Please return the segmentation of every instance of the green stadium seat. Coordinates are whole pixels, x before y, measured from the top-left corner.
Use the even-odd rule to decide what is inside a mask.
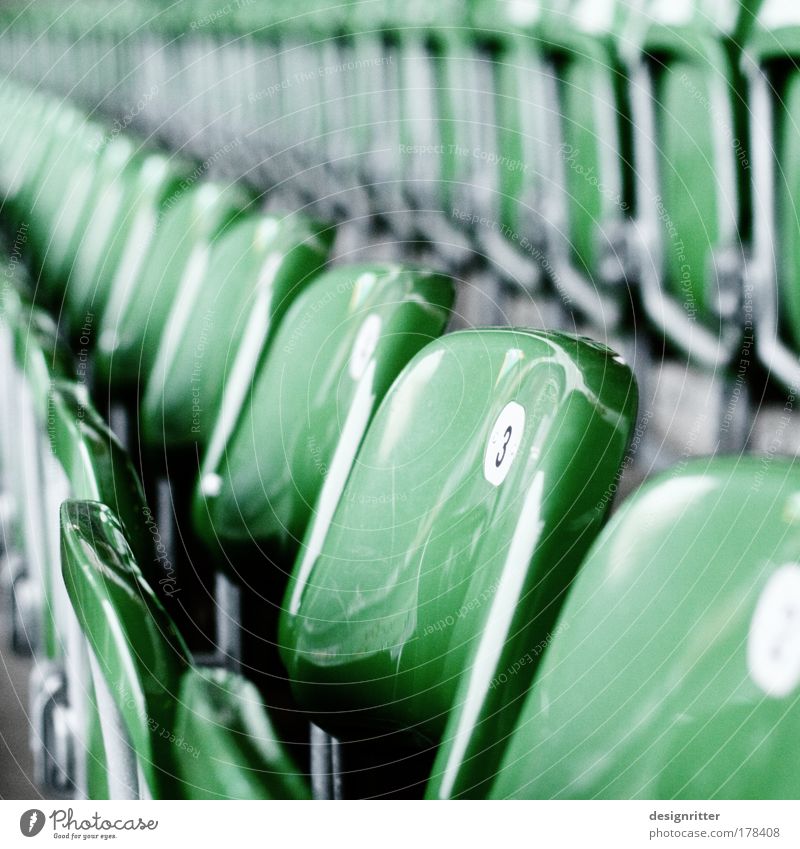
[[[549,112],[547,72],[541,36],[545,10],[540,0],[517,3],[504,0],[475,0],[472,13],[475,47],[483,52],[491,68],[491,86],[494,93],[494,121],[482,127],[482,138],[478,153],[495,173],[487,179],[495,198],[485,224],[475,229],[475,236],[501,273],[530,289],[538,288],[546,236],[546,213],[553,182],[552,117]]]
[[[93,502],[68,500],[61,509],[64,581],[88,645],[108,770],[108,786],[110,798],[197,799],[220,798],[257,799],[308,797],[306,782],[282,746],[252,684],[230,672],[194,666],[180,633],[144,578],[131,549],[123,527],[108,506]]]
[[[398,70],[400,86],[401,143],[405,150],[399,174],[406,182],[405,193],[412,208],[416,236],[437,243],[437,248],[448,261],[457,265],[469,257],[470,247],[464,231],[463,209],[472,209],[472,195],[474,114],[479,98],[486,109],[491,105],[484,92],[477,91],[472,73],[479,62],[471,49],[469,29],[454,25],[463,14],[463,4],[458,2],[432,4],[415,0],[401,5],[402,15],[399,20]]]
[[[81,329],[88,320],[94,324],[100,321],[113,288],[127,289],[132,279],[136,279],[153,240],[160,213],[166,208],[191,170],[190,166],[173,160],[169,155],[140,152],[129,138],[118,135],[108,140],[97,170],[86,217],[79,227],[79,244],[75,246],[75,257],[64,296],[64,314],[72,335],[83,335]]]
[[[27,191],[38,173],[45,153],[48,136],[45,128],[53,124],[58,115],[51,102],[45,97],[23,90],[8,107],[8,114],[12,117],[11,126],[3,137],[3,148],[4,154],[0,163],[0,190],[3,218],[9,230],[17,230],[25,223],[27,212]]]
[[[512,734],[506,740],[490,728],[491,721],[471,721],[467,703],[445,733],[452,743],[442,753],[430,787],[431,796],[469,796],[485,782],[468,760],[460,757],[459,739],[468,738],[476,750],[500,745],[506,750],[491,787],[492,798],[795,799],[800,791],[800,767],[790,753],[796,741],[800,663],[798,648],[800,474],[794,461],[775,458],[769,465],[757,458],[723,458],[698,461],[649,482],[625,503],[600,536],[580,570],[555,627]],[[496,687],[504,691],[514,685],[501,678]]]
[[[110,389],[135,386],[144,382],[154,366],[159,345],[166,328],[168,316],[184,279],[190,279],[207,260],[207,255],[217,237],[236,221],[253,202],[252,197],[240,186],[187,180],[162,208],[153,241],[138,273],[120,276],[111,290],[108,304],[102,318],[94,363],[98,380],[107,382]]]
[[[317,277],[295,300],[278,329],[275,340],[258,371],[238,420],[220,419],[203,463],[195,504],[196,523],[207,539],[272,541],[283,557],[294,557],[324,483],[335,477],[341,487],[372,415],[397,374],[421,348],[444,331],[454,296],[453,283],[441,275],[395,265],[337,267]]]
[[[282,217],[264,215],[245,217],[220,235],[189,276],[185,275],[170,312],[153,369],[148,380],[140,413],[145,444],[179,448],[205,445],[224,402],[226,417],[235,417],[262,353],[266,350],[293,298],[310,282],[326,260],[333,234],[331,228],[298,215]]]
[[[797,160],[799,136],[796,121],[800,89],[795,64],[800,54],[800,20],[792,5],[766,2],[761,7],[746,47],[744,65],[748,81],[747,99],[750,121],[750,148],[739,150],[739,156],[752,171],[753,199],[753,236],[752,255],[748,268],[748,281],[753,285],[753,310],[757,352],[772,377],[792,391],[800,385],[800,298],[798,294],[797,261],[800,254],[797,221],[797,191],[800,184]]]
[[[729,366],[743,334],[742,302],[743,248],[741,239],[747,234],[743,216],[748,176],[737,155],[736,140],[744,137],[744,116],[739,95],[743,85],[737,59],[752,15],[748,2],[702,2],[674,7],[653,1],[642,13],[646,24],[635,51],[628,45],[630,88],[636,180],[636,212],[642,240],[639,263],[644,307],[649,320],[671,343],[702,367],[714,369]]]
[[[543,51],[553,72],[551,87],[554,140],[552,147],[554,187],[548,211],[548,261],[561,292],[577,310],[603,330],[613,332],[620,324],[632,297],[625,286],[628,260],[625,243],[631,209],[632,175],[629,162],[627,95],[617,36],[631,26],[629,5],[616,2],[599,4],[578,0],[570,0],[544,17],[541,30]]]
[[[47,315],[21,298],[9,286],[4,295],[5,316],[13,349],[14,362],[9,377],[12,400],[7,430],[2,435],[9,471],[8,478],[17,508],[16,519],[23,570],[15,581],[16,643],[21,647],[27,645],[41,658],[51,658],[56,650],[52,625],[52,616],[47,604],[48,568],[54,543],[47,533],[47,506],[57,493],[47,487],[47,472],[52,460],[47,437],[47,396],[53,376],[65,377],[71,372],[71,365],[59,342],[56,327]]]
[[[33,263],[40,276],[38,291],[56,301],[62,296],[74,258],[70,250],[75,241],[79,225],[85,218],[94,176],[105,139],[103,128],[67,113],[59,126],[55,127],[45,159],[30,191],[31,199],[27,206],[27,215],[30,222],[30,239]]]
[[[603,521],[637,412],[635,381],[628,369],[611,350],[578,338],[533,331],[496,329],[455,332],[425,346],[393,385],[369,429],[337,507],[322,502],[306,536],[284,599],[279,644],[298,704],[318,726],[345,741],[367,736],[374,748],[389,733],[398,747],[427,748],[438,744],[463,681],[467,687],[488,669],[497,674],[550,632],[564,594]],[[523,668],[513,687],[502,691],[470,690],[470,707],[492,715],[494,728],[510,727],[534,670]]]
[[[297,298],[281,323],[274,341],[255,376],[238,418],[220,416],[203,461],[194,504],[194,525],[211,550],[217,549],[218,568],[233,576],[234,586],[217,581],[217,647],[228,663],[248,662],[248,645],[243,645],[242,634],[262,634],[274,625],[287,573],[321,497],[328,506],[344,485],[363,436],[374,413],[395,377],[424,345],[444,332],[454,297],[453,283],[439,274],[395,265],[343,266],[320,275]],[[250,637],[247,642],[265,666],[263,645]],[[264,616],[263,599],[273,602],[273,619]]]
[[[414,234],[414,220],[408,211],[407,188],[402,177],[407,172],[401,145],[405,143],[403,93],[404,83],[401,63],[404,55],[404,40],[410,33],[403,25],[405,10],[401,4],[394,2],[376,4],[355,2],[350,5],[346,23],[347,35],[354,54],[364,65],[350,78],[357,86],[356,98],[360,103],[361,126],[356,131],[363,140],[360,160],[363,181],[371,195],[376,214],[397,240],[404,241]],[[420,92],[415,108],[419,109],[432,100],[427,92]]]

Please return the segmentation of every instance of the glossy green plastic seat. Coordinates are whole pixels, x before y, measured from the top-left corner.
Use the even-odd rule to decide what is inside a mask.
[[[628,69],[636,174],[636,211],[644,238],[655,238],[653,244],[644,245],[641,260],[644,307],[649,320],[680,350],[703,368],[726,367],[735,355],[742,335],[743,240],[747,235],[748,220],[744,217],[749,177],[740,155],[745,107],[740,95],[743,85],[739,62],[754,4],[729,1],[714,3],[703,1],[673,9],[653,2],[644,11],[635,32],[640,33],[639,53]],[[626,48],[628,58],[634,51],[632,41]]]
[[[484,65],[473,50],[469,36],[469,4],[448,1],[435,4],[414,0],[397,4],[398,73],[400,87],[400,140],[407,151],[400,163],[405,193],[414,211],[412,222],[419,237],[439,243],[441,252],[459,262],[469,247],[463,233],[465,219],[460,216],[475,205],[474,184],[476,110],[490,111],[491,97],[477,82],[476,70]]]
[[[212,243],[253,201],[241,187],[206,182],[193,184],[187,180],[179,185],[177,191],[160,209],[156,233],[138,274],[130,274],[120,279],[112,289],[107,307],[103,315],[95,360],[98,377],[107,380],[114,386],[135,384],[138,378],[146,379],[154,365],[158,348],[172,306],[185,278],[191,277],[205,262]]]
[[[40,286],[43,293],[57,302],[63,294],[75,256],[74,249],[79,239],[79,228],[87,219],[95,178],[107,138],[105,129],[97,124],[88,123],[84,120],[75,120],[55,136],[45,164],[35,186],[35,197],[30,209],[33,225],[31,237],[36,267],[41,276]]]
[[[553,73],[551,88],[554,136],[552,147],[552,173],[556,184],[546,211],[548,227],[547,257],[562,294],[602,329],[615,329],[631,296],[621,284],[625,282],[625,229],[631,209],[632,171],[630,166],[629,121],[626,85],[617,35],[638,24],[630,5],[616,2],[598,4],[584,0],[565,0],[555,5],[543,19],[541,48]]]
[[[764,2],[746,45],[743,63],[748,82],[747,99],[750,136],[748,150],[740,152],[752,172],[754,227],[749,279],[753,286],[754,317],[756,349],[770,376],[792,390],[800,381],[800,283],[797,270],[800,253],[797,220],[797,193],[800,180],[798,161],[800,142],[796,118],[800,100],[800,77],[797,64],[800,53],[800,21],[793,5]]]
[[[4,135],[3,144],[4,154],[0,163],[0,194],[4,219],[12,228],[17,229],[25,222],[29,198],[27,192],[39,171],[49,138],[49,131],[58,116],[47,98],[28,93],[26,97],[22,92],[12,108],[14,119],[12,130]]]
[[[476,683],[489,670],[488,681],[548,635],[567,587],[602,523],[636,415],[636,387],[629,369],[611,350],[579,338],[526,330],[489,329],[453,333],[431,343],[408,365],[385,398],[368,431],[336,510],[323,500],[306,537],[285,597],[279,643],[297,701],[320,727],[344,739],[398,731],[412,747],[437,744],[462,687],[468,688],[471,710],[491,716],[496,727],[511,727],[534,666],[523,668],[512,690],[494,691]]]
[[[494,126],[482,126],[483,139],[477,153],[486,157],[496,170],[490,184],[495,195],[490,217],[496,225],[477,228],[474,235],[499,267],[516,275],[527,285],[535,285],[539,275],[533,268],[545,243],[546,212],[553,186],[553,124],[548,97],[548,73],[541,32],[547,8],[540,0],[527,0],[519,4],[508,0],[475,0],[472,11],[473,38],[477,49],[481,50],[491,63],[494,98]],[[529,267],[522,270],[514,255],[522,256]]]
[[[156,558],[152,535],[147,527],[149,514],[141,483],[129,457],[92,405],[85,386],[74,381],[54,380],[50,391],[48,417],[48,426],[51,450],[65,473],[73,499],[98,501],[109,507],[119,519],[129,538],[140,567],[149,583],[156,588],[166,580],[161,572],[163,565]]]
[[[87,319],[95,323],[101,318],[113,287],[120,286],[125,290],[131,279],[136,279],[152,242],[159,216],[191,169],[163,154],[140,152],[128,136],[115,136],[108,140],[99,161],[84,218],[75,233],[79,243],[74,246],[74,259],[64,296],[64,313],[72,334],[80,336]]]
[[[790,459],[726,458],[700,461],[646,484],[613,518],[586,559],[565,604],[491,788],[494,798],[795,799],[800,791],[800,766],[793,756],[800,713],[800,660],[798,632],[800,596],[800,470]],[[433,783],[432,795],[470,795],[478,780],[469,763],[460,764],[453,779],[443,757]],[[469,728],[486,741],[504,742],[486,725]]]
[[[13,607],[15,644],[25,643],[34,653],[29,686],[30,699],[28,707],[35,780],[63,791],[72,783],[85,787],[84,773],[75,771],[81,747],[72,744],[82,734],[83,717],[64,709],[67,701],[67,677],[80,694],[80,661],[74,650],[72,620],[58,569],[59,557],[58,511],[61,500],[69,495],[68,483],[51,450],[47,399],[53,379],[62,379],[71,373],[71,364],[51,318],[18,298],[12,300],[14,349],[14,362],[10,379],[14,393],[12,429],[2,435],[10,458],[12,491],[17,507],[16,521],[20,540],[21,569],[13,578],[14,602]],[[10,297],[6,292],[6,307]]]
[[[70,738],[67,748],[71,751],[71,780],[80,796],[107,792],[105,781],[105,763],[101,750],[87,746],[98,720],[92,708],[93,693],[85,647],[71,605],[66,597],[61,570],[59,513],[61,504],[65,499],[90,499],[104,504],[115,512],[133,543],[137,558],[149,580],[162,597],[172,601],[176,588],[169,560],[156,548],[152,531],[153,521],[145,502],[141,484],[126,453],[92,406],[85,385],[74,381],[54,380],[50,388],[47,422],[49,446],[58,467],[49,469],[46,491],[53,496],[47,498],[45,516],[49,538],[54,537],[57,543],[48,563],[51,605],[55,615],[54,629],[58,642],[60,665],[64,691],[57,694],[56,704],[46,708],[67,715]]]
[[[109,791],[112,798],[296,798],[307,798],[307,786],[276,737],[253,686],[240,677],[220,670],[204,670],[193,666],[180,634],[141,574],[119,521],[108,508],[95,502],[66,501],[61,510],[63,567],[66,586],[90,649],[92,669],[109,769]]]
[[[323,486],[343,486],[362,437],[380,401],[399,372],[421,348],[444,331],[454,296],[453,283],[442,275],[395,265],[342,266],[320,275],[298,296],[283,320],[272,345],[256,375],[238,421],[221,420],[215,430],[203,464],[195,505],[196,524],[207,539],[269,542],[277,555],[292,558],[296,553]]]
[[[291,301],[313,278],[327,258],[333,234],[329,227],[297,215],[281,218],[274,216],[247,216],[221,235],[187,276],[185,276],[170,313],[153,370],[148,381],[140,413],[144,438],[147,444],[180,447],[205,444],[224,402],[224,416],[235,419],[263,350],[267,349]]]
[[[90,404],[84,385],[75,381],[71,360],[65,353],[52,320],[40,311],[19,309],[16,332],[17,385],[20,428],[10,435],[19,458],[15,465],[16,490],[23,531],[24,581],[15,581],[15,592],[25,594],[17,609],[26,632],[41,635],[34,642],[35,662],[32,671],[30,717],[37,775],[51,785],[73,784],[81,796],[88,786],[102,786],[102,777],[92,776],[92,760],[85,757],[85,742],[92,726],[86,700],[90,684],[84,654],[61,577],[59,515],[60,503],[68,497],[87,497],[104,501],[124,515],[126,525],[136,530],[140,557],[156,583],[162,578],[147,528],[142,489],[128,459]]]
[[[87,200],[98,153],[103,143],[103,132],[99,126],[90,122],[73,107],[51,96],[37,93],[23,87],[13,87],[13,97],[8,94],[4,112],[12,119],[0,142],[3,157],[0,178],[5,194],[3,208],[17,216],[12,221],[15,227],[25,227],[26,253],[31,253],[37,270],[42,273],[41,292],[47,292],[64,283],[69,245],[74,241],[76,228]]]

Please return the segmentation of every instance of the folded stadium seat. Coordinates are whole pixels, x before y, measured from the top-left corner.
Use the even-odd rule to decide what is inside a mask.
[[[46,473],[52,458],[47,442],[47,393],[53,376],[66,377],[72,372],[72,364],[58,342],[57,330],[51,318],[32,305],[10,287],[4,293],[4,324],[13,352],[13,362],[7,374],[7,386],[11,394],[2,441],[9,482],[16,507],[16,519],[21,549],[20,573],[14,576],[14,636],[16,645],[44,655],[53,649],[49,615],[45,603],[49,543],[45,530],[45,513],[47,498]]]
[[[454,297],[453,282],[437,273],[396,265],[340,266],[319,276],[299,295],[286,315],[267,354],[256,373],[238,418],[222,415],[215,428],[202,467],[194,505],[195,526],[216,554],[217,566],[232,575],[237,588],[220,586],[217,643],[227,662],[236,665],[242,660],[241,632],[252,636],[244,662],[265,669],[265,641],[271,645],[288,572],[310,521],[320,510],[331,509],[345,484],[360,442],[380,401],[399,372],[422,347],[445,331]]]
[[[98,15],[98,7],[93,0],[80,0],[66,9],[64,27],[73,42],[76,59],[71,97],[112,114],[124,116],[123,121],[127,128],[136,117],[125,100],[127,66],[125,62],[125,46],[133,38],[142,19],[150,17],[150,9],[137,2],[129,0],[104,8],[104,14]],[[37,34],[47,30],[53,25],[53,7],[42,6],[46,21]],[[134,101],[143,93],[137,92]],[[137,6],[143,13],[137,14]],[[39,65],[39,74],[44,69]]]
[[[492,120],[478,127],[481,137],[477,153],[487,173],[489,201],[485,210],[486,222],[475,230],[474,236],[500,274],[531,290],[539,286],[543,224],[540,208],[545,202],[546,186],[548,123],[545,119],[545,80],[540,41],[536,34],[544,12],[541,2],[511,3],[500,0],[476,0],[472,5],[471,24],[475,48],[489,64],[490,86],[493,93]]]
[[[275,203],[285,208],[302,208],[314,213],[330,211],[330,187],[324,159],[325,142],[323,124],[321,37],[325,34],[323,21],[330,17],[323,6],[321,22],[311,13],[311,3],[270,3],[268,14],[260,6],[244,5],[235,12],[239,41],[248,45],[251,62],[246,68],[245,88],[236,95],[244,100],[242,112],[250,127],[245,143],[250,145],[249,160],[258,164],[256,177],[260,185],[268,185]]]
[[[218,236],[191,274],[185,276],[175,297],[145,393],[141,413],[144,440],[150,445],[171,447],[204,446],[224,400],[227,417],[238,409],[254,368],[272,340],[282,318],[295,296],[310,283],[325,262],[334,233],[331,227],[296,214],[281,217],[270,215],[245,216]],[[226,381],[236,377],[235,385],[227,388]]]
[[[0,435],[0,506],[0,564],[0,579],[9,587],[19,565],[20,539],[16,523],[18,508],[13,495],[14,471],[17,455],[16,448],[7,435],[15,431],[15,418],[17,411],[14,403],[16,371],[14,324],[19,300],[14,283],[19,274],[19,257],[11,264],[11,254],[4,238],[0,235],[0,244],[8,257],[7,266],[8,283],[0,288]]]
[[[614,1],[599,6],[586,0],[570,0],[561,11],[553,11],[542,20],[543,49],[553,76],[549,77],[548,108],[556,135],[552,144],[554,185],[547,208],[547,257],[556,286],[569,307],[590,321],[600,333],[612,338],[625,316],[629,317],[632,296],[628,287],[629,259],[625,254],[625,240],[630,234],[632,179],[626,82],[617,42],[618,34],[632,25],[629,5]]]
[[[361,143],[364,130],[354,119],[359,104],[354,89],[360,82],[359,71],[349,65],[352,47],[347,25],[354,3],[331,0],[314,0],[300,4],[287,2],[272,4],[269,20],[257,7],[243,8],[237,17],[242,33],[253,32],[261,41],[261,50],[271,49],[273,56],[263,58],[267,73],[260,72],[252,85],[253,110],[261,117],[261,137],[270,153],[269,167],[278,204],[292,203],[317,215],[346,224],[352,221],[356,230],[363,231],[369,210],[368,195],[362,181],[359,165],[365,150]]]
[[[246,139],[251,125],[244,129],[241,122],[249,117],[246,95],[242,85],[246,73],[245,44],[237,21],[242,7],[249,4],[232,4],[227,9],[212,0],[189,3],[184,22],[186,39],[197,44],[190,58],[190,74],[186,81],[191,87],[190,98],[196,102],[196,108],[191,108],[191,125],[187,126],[189,146],[200,159],[216,159],[218,178],[232,177],[236,169],[232,164]]]
[[[9,113],[13,118],[11,130],[5,133],[2,140],[4,154],[0,166],[0,187],[2,216],[7,230],[18,230],[25,224],[28,199],[26,192],[37,173],[46,152],[46,145],[49,138],[48,128],[52,126],[59,114],[50,100],[35,93],[21,93],[9,107]]]
[[[356,4],[353,0],[344,4],[321,0],[320,8],[311,11],[309,20],[314,21],[320,61],[320,106],[322,127],[323,159],[329,174],[327,179],[333,187],[328,204],[323,207],[322,213],[349,223],[356,239],[361,239],[371,228],[371,196],[364,180],[364,158],[368,155],[370,125],[387,117],[385,109],[376,115],[366,112],[367,101],[363,95],[364,87],[368,91],[375,77],[376,68],[365,67],[359,53],[360,43],[352,34],[350,19]],[[305,31],[295,37],[309,37]],[[391,151],[390,158],[396,159],[396,154]],[[294,21],[303,26],[301,18]]]
[[[111,290],[106,308],[102,316],[94,361],[96,381],[114,398],[127,402],[134,398],[128,412],[135,412],[138,388],[152,371],[161,339],[166,330],[168,316],[178,293],[184,285],[194,285],[192,277],[204,271],[213,243],[230,227],[234,226],[245,212],[251,212],[255,199],[241,186],[202,181],[201,176],[191,175],[181,183],[158,212],[155,230],[149,249],[138,268],[117,277]]]
[[[367,212],[374,213],[370,218],[357,221],[362,230],[375,229],[377,222],[374,216],[376,209],[385,205],[380,186],[375,185],[370,172],[374,164],[397,173],[401,156],[396,144],[390,147],[386,146],[398,126],[398,112],[393,111],[399,94],[396,85],[392,91],[389,84],[393,77],[392,70],[388,68],[389,54],[380,25],[387,17],[385,8],[379,9],[373,4],[361,4],[352,0],[347,6],[342,20],[337,22],[340,74],[343,78],[344,106],[347,112],[346,125],[350,128],[348,133],[350,158],[348,176],[354,185],[359,186],[358,197],[366,200],[368,209],[357,214],[365,216]],[[382,151],[384,162],[375,163],[378,149]],[[397,192],[401,186],[396,186],[393,191]]]
[[[74,83],[78,77],[76,65],[76,40],[81,36],[92,36],[86,32],[89,21],[85,5],[79,10],[82,14],[80,32],[78,30],[74,6],[79,4],[71,4],[68,8],[59,10],[58,23],[54,26],[53,6],[48,3],[40,3],[34,11],[36,33],[25,58],[36,75],[34,83],[37,89],[71,99],[75,97]]]
[[[413,794],[428,775],[430,761],[462,684],[468,687],[470,709],[490,712],[496,732],[511,728],[535,664],[521,668],[511,687],[493,692],[483,686],[550,633],[565,591],[602,523],[636,415],[636,384],[627,366],[609,349],[576,337],[524,329],[459,331],[427,345],[395,382],[371,424],[336,509],[321,502],[307,535],[287,590],[282,611],[279,644],[298,704],[325,730],[352,744],[343,744],[343,761],[355,783],[365,755],[371,762],[367,786],[357,787],[354,795]],[[409,750],[422,758],[411,771]],[[493,772],[491,755],[484,768]]]
[[[32,269],[37,275],[37,295],[53,297],[54,292],[63,293],[72,260],[69,247],[75,242],[78,225],[84,219],[94,175],[98,165],[99,155],[106,140],[104,129],[98,124],[87,121],[84,116],[53,98],[52,107],[62,112],[62,117],[49,132],[41,162],[26,194],[25,216],[30,228],[28,235],[31,248]]]
[[[48,446],[52,456],[44,464],[44,477],[41,533],[46,541],[45,583],[44,604],[52,625],[51,641],[45,660],[36,659],[30,685],[32,740],[36,758],[45,761],[44,774],[48,783],[71,787],[78,798],[84,798],[103,786],[103,761],[96,753],[87,756],[87,740],[92,737],[91,682],[82,639],[64,588],[60,568],[59,507],[66,498],[89,497],[110,505],[124,517],[125,526],[136,532],[137,552],[153,583],[163,590],[170,580],[167,563],[161,558],[157,559],[152,535],[148,531],[148,514],[141,486],[127,456],[92,407],[85,387],[76,381],[53,380],[46,421]]]
[[[154,92],[148,104],[147,113],[156,124],[158,134],[171,148],[190,151],[202,158],[208,155],[197,148],[204,135],[197,130],[207,125],[208,112],[203,110],[204,102],[203,93],[207,91],[204,69],[197,61],[197,49],[202,32],[191,26],[196,17],[193,11],[194,4],[177,3],[157,8],[150,8],[150,21],[143,33],[146,39],[155,39],[161,44],[157,50],[148,51],[146,63],[140,61],[134,74],[141,82],[139,87],[142,92]]]
[[[353,61],[355,68],[343,68],[347,85],[347,107],[356,152],[354,178],[363,187],[368,196],[373,217],[371,223],[376,229],[389,230],[394,240],[404,241],[410,237],[412,230],[401,174],[400,130],[401,116],[398,56],[398,9],[395,3],[368,3],[350,2],[341,28],[343,32],[341,43],[347,47],[340,62]],[[314,151],[312,147],[309,158],[313,161]]]
[[[584,562],[552,633],[512,735],[505,741],[490,728],[491,720],[469,714],[468,703],[448,728],[449,748],[443,749],[431,785],[431,796],[468,796],[480,791],[493,778],[490,794],[493,798],[794,799],[800,791],[800,767],[786,752],[795,744],[798,720],[800,568],[798,564],[800,485],[797,463],[789,459],[721,458],[697,461],[648,483],[617,512]],[[480,774],[463,754],[503,744],[505,756],[493,775]],[[497,689],[509,688],[508,675],[497,682]]]
[[[471,169],[471,138],[475,93],[471,74],[476,58],[469,36],[469,7],[456,1],[434,4],[414,0],[397,5],[396,20],[398,83],[400,87],[400,174],[405,184],[405,193],[412,210],[413,233],[418,238],[430,242],[433,251],[452,267],[457,267],[472,259],[472,249],[460,214],[462,206],[461,192],[469,190]]]
[[[48,495],[45,513],[46,536],[57,541],[48,558],[50,605],[54,612],[55,658],[58,662],[49,664],[46,689],[42,685],[42,676],[34,674],[31,697],[40,710],[31,720],[38,723],[46,752],[68,752],[67,774],[78,798],[91,797],[103,787],[105,763],[98,753],[87,749],[87,740],[91,739],[93,716],[92,687],[82,638],[64,589],[61,571],[59,517],[60,504],[67,499],[90,499],[107,505],[119,518],[131,540],[137,560],[148,581],[172,607],[176,605],[171,562],[157,546],[152,515],[146,505],[142,486],[127,454],[92,406],[85,386],[76,381],[54,380],[49,395],[47,433],[56,468],[50,467],[46,482]]]
[[[467,209],[484,220],[493,215],[496,195],[496,171],[490,162],[497,122],[493,59],[479,48],[475,36],[475,15],[478,3],[474,0],[466,4],[453,4],[459,12],[457,18],[446,7],[436,26],[443,28],[450,47],[442,57],[443,84],[446,88],[450,107],[445,107],[443,115],[446,121],[444,137],[447,141],[445,160],[451,183],[448,191],[450,206],[445,209],[450,216],[454,216],[454,209]],[[474,229],[478,233],[483,224]]]
[[[794,392],[800,384],[800,364],[797,359],[800,348],[800,302],[797,273],[800,244],[798,229],[797,191],[799,183],[797,114],[800,86],[795,61],[800,55],[800,18],[795,7],[767,1],[761,8],[744,56],[744,67],[748,81],[747,99],[749,108],[751,146],[747,161],[752,167],[753,204],[753,251],[748,270],[748,280],[753,286],[753,313],[757,351],[769,374]]]
[[[137,276],[152,243],[160,215],[180,192],[183,182],[192,171],[192,166],[167,154],[147,152],[139,149],[135,141],[120,134],[109,139],[100,159],[83,220],[78,229],[72,266],[63,299],[63,314],[71,337],[93,336],[113,288],[121,287],[124,291]]]
[[[63,570],[67,589],[87,641],[108,769],[109,798],[259,799],[278,798],[300,799],[308,797],[307,784],[276,735],[255,688],[243,678],[230,672],[194,667],[182,637],[143,576],[126,537],[126,531],[109,508],[95,502],[67,501],[62,508]]]
[[[743,293],[743,275],[748,222],[745,206],[748,175],[740,156],[741,140],[745,138],[743,88],[738,58],[752,15],[749,3],[704,1],[678,6],[653,2],[642,14],[647,25],[624,39],[630,86],[634,152],[638,268],[644,311],[657,333],[699,369],[715,375],[714,393],[723,409],[728,404],[732,416],[717,414],[720,445],[737,451],[745,444],[749,427],[746,393],[737,383],[731,366],[738,360],[747,319]]]
[[[256,368],[293,299],[310,283],[326,261],[333,235],[332,228],[296,214],[285,216],[255,215],[243,217],[219,234],[188,275],[184,275],[170,311],[152,370],[148,375],[139,414],[141,441],[139,450],[144,462],[141,470],[164,543],[182,578],[187,600],[197,588],[200,608],[180,623],[192,640],[205,634],[205,617],[211,613],[202,589],[212,567],[203,552],[194,556],[188,511],[200,461],[217,418],[235,422]],[[200,575],[200,588],[191,577],[190,571]]]

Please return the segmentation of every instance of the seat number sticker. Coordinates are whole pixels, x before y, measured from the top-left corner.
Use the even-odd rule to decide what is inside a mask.
[[[380,316],[376,314],[371,314],[366,319],[359,330],[355,340],[349,366],[349,372],[352,379],[358,381],[363,375],[374,353],[380,338],[382,323]]]
[[[525,422],[525,409],[516,402],[510,402],[502,410],[493,427],[486,447],[484,459],[484,476],[489,483],[498,486],[506,479],[520,446],[523,434]]]
[[[791,693],[800,682],[800,564],[786,564],[777,569],[768,580],[758,600],[751,622],[748,639],[747,660],[749,674],[757,686],[768,695],[775,698],[782,698]]]

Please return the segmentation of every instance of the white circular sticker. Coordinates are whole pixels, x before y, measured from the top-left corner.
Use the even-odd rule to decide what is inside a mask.
[[[371,314],[363,323],[356,338],[350,360],[349,373],[353,380],[359,380],[363,375],[377,346],[380,337],[382,326],[381,318],[376,314]]]
[[[525,409],[516,402],[510,402],[504,408],[498,417],[492,429],[486,448],[484,459],[484,476],[489,483],[498,486],[504,481],[508,474],[519,449],[523,434],[525,422]]]
[[[780,698],[790,694],[800,683],[800,564],[786,564],[777,569],[768,580],[758,600],[750,625],[747,650],[747,663],[750,676],[757,686],[770,696]]]

